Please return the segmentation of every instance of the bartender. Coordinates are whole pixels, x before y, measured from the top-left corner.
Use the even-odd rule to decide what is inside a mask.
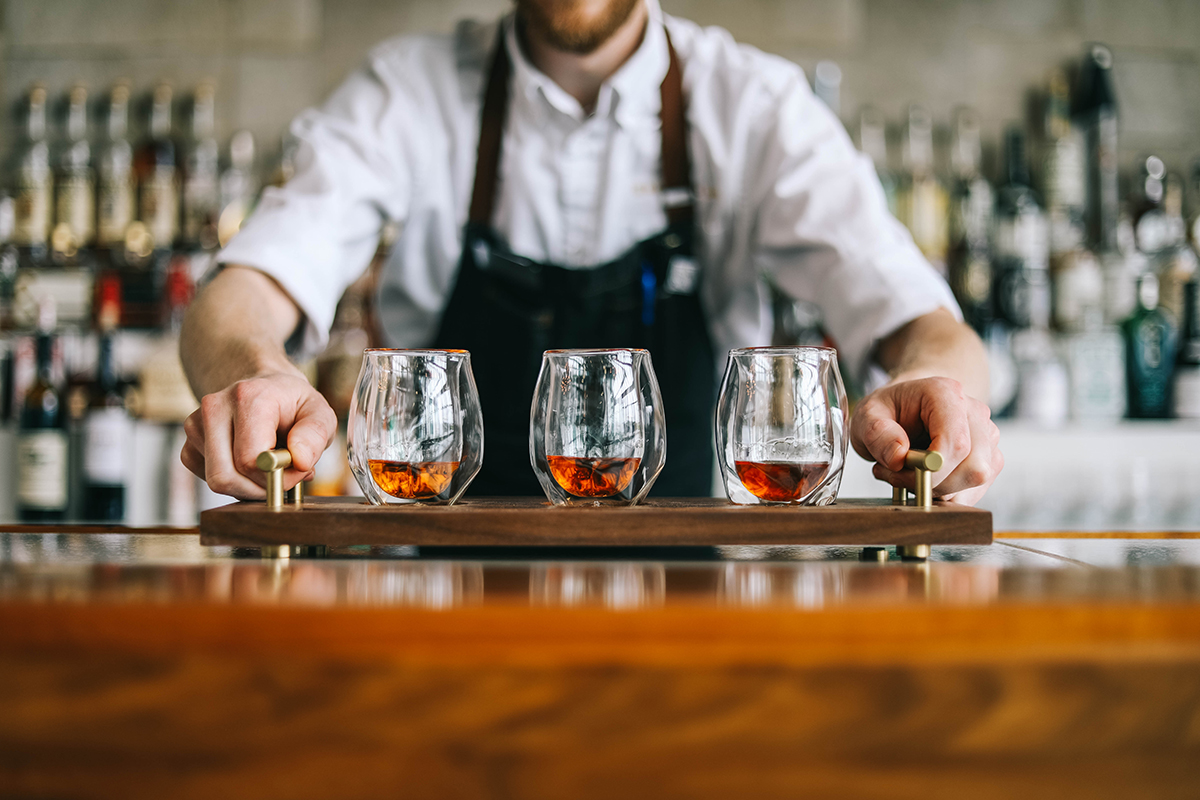
[[[219,256],[220,269],[197,297],[184,324],[181,355],[201,407],[187,420],[182,462],[218,492],[248,499],[264,496],[255,455],[284,441],[294,457],[285,486],[306,478],[336,433],[336,416],[290,360],[324,346],[339,296],[368,267],[384,224],[399,223],[401,233],[383,271],[379,298],[384,334],[391,346],[469,349],[485,420],[485,460],[471,490],[478,494],[539,494],[528,460],[529,409],[542,350],[574,347],[648,347],[662,388],[670,451],[655,494],[690,497],[711,494],[713,417],[718,368],[729,348],[766,344],[773,326],[764,277],[797,299],[816,303],[846,371],[879,387],[858,404],[850,440],[881,480],[914,488],[902,462],[909,447],[929,446],[946,457],[934,492],[947,500],[975,504],[1002,468],[997,429],[989,418],[985,351],[961,317],[948,288],[889,212],[870,160],[857,153],[836,117],[814,98],[798,66],[734,42],[727,32],[664,15],[654,0],[516,0],[514,11],[493,24],[461,23],[452,35],[403,37],[381,44],[320,109],[303,112],[292,127],[300,142],[295,175],[285,187],[267,190],[253,216]]]

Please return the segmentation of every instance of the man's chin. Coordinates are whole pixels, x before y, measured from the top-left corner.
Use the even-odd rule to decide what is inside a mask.
[[[586,55],[596,51],[622,27],[642,0],[608,0],[599,8],[593,8],[597,3],[587,3],[576,0],[516,0],[517,13],[529,34],[536,37],[554,49],[579,55]]]

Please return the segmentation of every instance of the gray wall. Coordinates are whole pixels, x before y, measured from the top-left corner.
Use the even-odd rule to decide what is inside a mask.
[[[943,123],[957,104],[979,108],[992,144],[1005,124],[1026,118],[1029,91],[1042,85],[1048,68],[1077,56],[1086,41],[1103,41],[1113,46],[1122,116],[1123,167],[1129,170],[1139,152],[1158,151],[1178,171],[1200,152],[1200,0],[662,0],[668,12],[730,29],[738,39],[791,58],[809,70],[821,58],[833,58],[844,70],[842,115],[851,116],[862,102],[874,103],[896,121],[909,101],[926,103]],[[50,0],[4,0],[0,94],[8,108],[33,80],[43,80],[55,96],[77,79],[101,91],[120,78],[129,78],[140,92],[162,77],[185,89],[204,77],[217,80],[221,138],[241,126],[252,130],[270,150],[289,119],[302,107],[319,101],[359,61],[370,44],[398,33],[447,30],[462,16],[489,18],[510,7],[509,0]]]

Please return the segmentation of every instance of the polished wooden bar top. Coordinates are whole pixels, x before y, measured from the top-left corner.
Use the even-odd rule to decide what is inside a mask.
[[[203,548],[195,532],[81,534],[0,532],[0,794],[24,797],[608,797],[1197,797],[1200,789],[1200,539],[998,537],[995,545],[934,547],[929,562],[861,562],[859,547],[581,548],[577,549],[347,547],[320,559],[263,560],[255,549]]]

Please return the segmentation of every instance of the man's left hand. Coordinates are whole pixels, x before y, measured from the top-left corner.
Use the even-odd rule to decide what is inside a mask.
[[[1004,460],[999,447],[999,430],[991,420],[990,410],[986,404],[966,395],[960,382],[946,378],[923,378],[891,384],[871,394],[857,405],[851,423],[851,441],[856,452],[865,459],[876,462],[873,471],[876,478],[892,485],[915,491],[915,473],[904,468],[905,456],[910,448],[937,450],[944,458],[944,468],[934,475],[934,494],[944,500],[974,506],[984,495],[1003,467]]]

